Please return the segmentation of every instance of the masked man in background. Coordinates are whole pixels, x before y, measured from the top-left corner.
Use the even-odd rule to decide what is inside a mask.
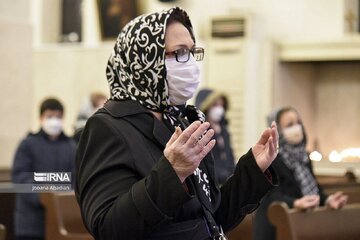
[[[20,144],[15,155],[12,171],[12,182],[18,184],[30,184],[34,183],[34,172],[74,172],[75,144],[72,140],[63,133],[63,114],[64,110],[62,105],[57,99],[49,98],[42,102],[40,109],[40,118],[41,128],[38,133],[34,134],[30,133]],[[17,240],[42,240],[45,236],[44,210],[40,202],[39,193],[17,193],[16,198],[15,215],[14,213],[15,227],[14,232]]]

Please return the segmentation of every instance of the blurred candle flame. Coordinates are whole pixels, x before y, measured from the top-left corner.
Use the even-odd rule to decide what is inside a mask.
[[[334,150],[329,154],[329,161],[334,162],[340,162],[342,161],[342,157],[341,154]]]
[[[335,150],[331,151],[329,155],[329,161],[333,162],[337,162],[350,161],[356,159],[360,159],[360,148],[348,148],[341,151],[342,152],[338,152]]]
[[[309,158],[313,161],[317,161],[317,162],[322,160],[322,154],[319,152],[315,150],[316,151],[311,152],[309,156]]]
[[[344,150],[341,153],[342,158],[360,158],[360,148],[348,148]]]

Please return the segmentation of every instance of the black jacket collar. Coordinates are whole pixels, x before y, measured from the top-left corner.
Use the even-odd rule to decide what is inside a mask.
[[[116,118],[122,118],[127,121],[140,131],[147,137],[152,140],[154,140],[161,144],[164,148],[170,138],[172,134],[170,130],[160,121],[147,109],[137,102],[129,100],[125,101],[120,101],[110,100],[105,103],[103,108],[97,112],[103,112],[105,111],[113,117]]]
[[[116,118],[119,118],[127,116],[135,115],[140,113],[144,113],[151,114],[151,112],[147,109],[138,103],[139,102],[128,100],[124,101],[108,100],[104,105],[104,109],[112,116]]]

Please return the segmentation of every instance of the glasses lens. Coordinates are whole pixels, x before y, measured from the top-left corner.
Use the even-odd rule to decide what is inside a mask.
[[[196,47],[192,49],[192,52],[196,61],[202,61],[204,57],[204,49],[200,47]]]
[[[176,60],[179,62],[183,63],[188,61],[189,59],[190,50],[182,48],[182,49],[177,50],[175,54],[176,54]]]

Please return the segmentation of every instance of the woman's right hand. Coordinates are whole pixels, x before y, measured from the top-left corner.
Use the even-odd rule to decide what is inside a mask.
[[[314,208],[320,205],[320,199],[319,195],[307,195],[295,200],[293,205],[295,206],[293,207],[301,210],[309,209],[310,208]]]
[[[211,140],[214,134],[214,130],[212,129],[207,130],[210,126],[209,122],[202,123],[202,125],[200,121],[195,121],[188,127],[183,131],[177,126],[174,133],[166,145],[164,152],[164,155],[168,160],[174,169],[178,176],[181,182],[183,183],[187,177],[191,175],[196,169],[205,156],[208,154],[215,145],[215,139]]]

